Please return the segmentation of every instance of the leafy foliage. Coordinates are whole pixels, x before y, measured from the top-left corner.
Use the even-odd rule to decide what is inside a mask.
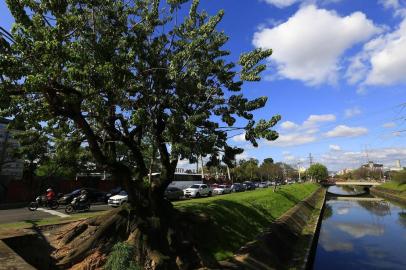
[[[317,163],[310,166],[307,171],[308,176],[311,177],[315,180],[320,181],[324,180],[328,178],[328,172],[327,167],[319,163]]]
[[[406,184],[406,170],[401,170],[403,171],[394,172],[392,176],[392,180],[398,183],[399,184]]]
[[[104,1],[83,0],[73,1],[17,1],[7,0],[7,4],[15,20],[11,34],[0,30],[0,115],[25,122],[27,130],[43,130],[50,137],[60,138],[64,142],[80,140],[91,153],[94,160],[103,169],[111,171],[116,179],[123,182],[129,192],[130,201],[137,197],[140,203],[152,191],[162,194],[171,181],[179,159],[197,160],[199,156],[210,156],[214,159],[224,152],[224,163],[230,164],[236,154],[242,151],[228,145],[228,131],[240,129],[245,130],[246,140],[257,146],[257,139],[275,140],[279,135],[272,129],[280,119],[279,114],[267,120],[254,120],[252,112],[265,106],[266,96],[250,100],[237,93],[241,91],[244,81],[258,81],[265,66],[260,62],[271,55],[272,51],[258,49],[241,55],[238,66],[224,57],[231,53],[222,49],[228,39],[225,33],[215,30],[225,14],[222,10],[213,16],[199,10],[199,0],[191,2],[189,14],[181,23],[176,19],[178,10],[188,2],[184,0]],[[155,156],[158,160],[161,171],[160,177],[146,187],[143,182]],[[242,127],[234,127],[237,117],[246,121]]]
[[[141,268],[136,265],[133,260],[133,251],[134,247],[124,242],[117,242],[119,243],[115,244],[109,256],[106,264],[104,267],[105,270],[141,270]]]

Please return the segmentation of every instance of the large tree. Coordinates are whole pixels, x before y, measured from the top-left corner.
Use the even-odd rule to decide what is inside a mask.
[[[1,114],[11,119],[26,120],[29,129],[35,129],[39,123],[51,133],[64,134],[67,140],[79,131],[98,166],[111,172],[114,178],[122,183],[129,195],[130,207],[117,210],[115,215],[91,221],[72,233],[80,234],[76,247],[59,259],[60,265],[70,265],[83,259],[96,249],[106,254],[114,240],[127,240],[137,246],[137,261],[145,267],[175,269],[191,256],[182,256],[181,251],[191,252],[177,232],[176,214],[171,204],[162,198],[165,190],[171,182],[179,159],[188,159],[193,163],[201,156],[223,157],[223,162],[231,165],[234,155],[242,150],[228,146],[228,131],[244,130],[246,140],[257,146],[257,139],[275,140],[278,135],[272,128],[280,119],[278,115],[266,120],[254,120],[252,111],[265,106],[266,97],[249,100],[239,93],[244,81],[258,81],[265,65],[260,62],[271,55],[271,50],[258,49],[241,55],[237,65],[229,60],[229,52],[222,48],[229,38],[216,29],[223,17],[223,10],[212,16],[198,9],[199,0],[195,0],[189,5],[187,0],[154,0],[132,1],[102,0],[62,0],[54,1],[6,0],[15,21],[11,34],[1,27],[0,44],[0,94]],[[148,178],[148,163],[156,158],[161,170],[159,178]],[[124,162],[116,153],[117,144],[125,148],[132,162]],[[189,13],[182,21],[178,15],[188,5]],[[237,116],[246,120],[243,126],[234,126]],[[152,149],[154,159],[145,153]],[[95,226],[100,226],[96,233],[91,233]],[[66,242],[72,242],[72,234]]]
[[[328,172],[327,167],[322,164],[319,163],[313,164],[306,170],[308,177],[311,177],[311,179],[318,181],[326,180],[328,177]]]

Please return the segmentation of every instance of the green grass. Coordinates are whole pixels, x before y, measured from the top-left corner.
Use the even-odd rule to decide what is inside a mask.
[[[384,188],[397,191],[404,193],[406,193],[406,184],[400,184],[396,182],[392,181],[383,184],[378,187],[380,188]]]
[[[230,257],[237,249],[246,243],[253,240],[266,228],[276,219],[300,201],[308,196],[318,188],[317,184],[295,184],[281,187],[277,192],[273,192],[272,188],[240,193],[236,193],[197,200],[182,201],[175,203],[175,207],[183,211],[196,213],[210,217],[211,222],[208,224],[196,224],[195,235],[204,250],[211,255],[217,260],[223,260]]]
[[[49,225],[67,222],[73,221],[85,218],[88,218],[99,215],[104,212],[93,212],[89,213],[78,213],[66,218],[54,217],[35,220],[28,220],[20,222],[10,223],[0,224],[0,233],[2,231],[1,230],[10,229],[16,229],[29,228],[34,226],[40,226]]]
[[[192,200],[179,201],[174,203],[175,207],[182,211],[191,212],[208,217],[209,222],[201,223],[196,223],[194,230],[196,238],[205,252],[217,260],[223,260],[232,256],[235,251],[246,243],[253,240],[276,219],[286,212],[300,201],[307,197],[317,189],[319,185],[307,183],[305,184],[296,184],[279,187],[276,192],[273,192],[273,188],[263,189],[252,191]],[[23,228],[28,228],[33,226],[48,225],[66,222],[95,216],[105,213],[104,212],[84,213],[76,214],[68,218],[60,218],[56,217],[43,219],[39,220],[5,224],[0,224],[0,230]]]

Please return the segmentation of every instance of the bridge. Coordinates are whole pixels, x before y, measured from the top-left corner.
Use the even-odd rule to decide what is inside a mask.
[[[335,186],[333,185],[340,186],[362,186],[369,187],[378,186],[382,184],[381,182],[376,182],[358,181],[335,181],[337,182],[332,181],[328,181],[328,182],[321,183],[322,185],[327,186]]]
[[[374,182],[358,181],[342,181],[338,181],[333,184],[333,185],[340,186],[370,186],[368,187],[374,186],[378,186],[382,184],[383,183],[378,182]]]

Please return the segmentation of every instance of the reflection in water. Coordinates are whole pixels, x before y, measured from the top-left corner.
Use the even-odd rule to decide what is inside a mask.
[[[348,214],[348,213],[350,209],[349,207],[345,206],[343,207],[339,207],[337,210],[337,214],[342,215]]]
[[[402,213],[398,213],[399,217],[399,221],[398,219],[399,224],[406,228],[406,212],[400,212]]]
[[[383,216],[390,215],[390,206],[389,202],[383,200],[383,201],[372,202],[360,201],[357,202],[360,206],[368,210],[369,212],[374,214],[378,216]]]
[[[367,235],[375,236],[379,236],[383,234],[384,233],[384,229],[383,227],[378,225],[379,224],[368,224],[348,223],[339,222],[334,224],[337,228],[349,234],[355,238],[359,238],[363,237]]]
[[[371,197],[365,201],[361,198],[357,197],[357,201],[347,200],[338,200],[332,199],[327,201],[326,203],[314,265],[314,269],[402,269],[406,269],[406,211],[403,209],[386,201],[371,201]],[[332,192],[339,194],[348,194],[349,189],[345,190],[335,186]]]

